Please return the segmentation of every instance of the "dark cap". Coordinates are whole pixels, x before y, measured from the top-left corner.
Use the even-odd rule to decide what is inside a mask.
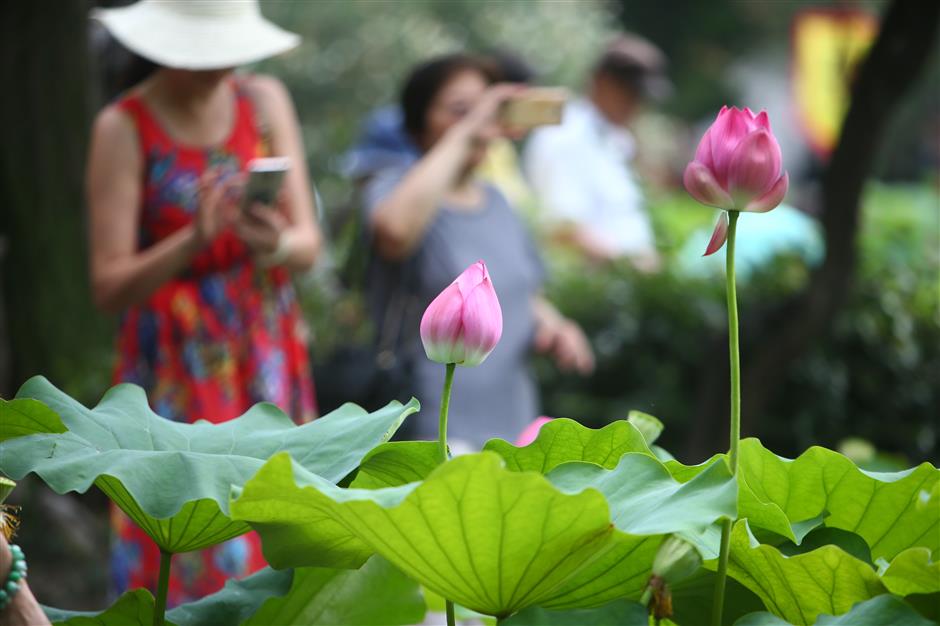
[[[673,92],[672,85],[666,76],[667,60],[663,52],[656,46],[647,40],[635,34],[623,33],[614,38],[605,48],[595,66],[595,74],[604,73],[645,97],[658,101],[666,98]]]

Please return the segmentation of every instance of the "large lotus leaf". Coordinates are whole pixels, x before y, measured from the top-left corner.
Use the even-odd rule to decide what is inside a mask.
[[[197,601],[179,606],[166,613],[166,626],[216,626],[222,624],[234,626],[242,623],[257,611],[261,604],[275,596],[283,596],[291,587],[294,570],[276,571],[267,567],[242,580],[229,580],[221,590]],[[136,589],[124,594],[110,607],[101,612],[68,611],[45,607],[46,614],[54,624],[66,626],[148,626],[152,624],[155,601],[150,592],[143,589]]]
[[[565,611],[555,611],[537,607],[531,607],[507,619],[500,622],[500,626],[649,626],[648,609],[639,603],[623,600],[617,600],[600,607],[588,609],[576,609]]]
[[[733,519],[736,515],[737,484],[726,463],[719,462],[713,464],[686,483],[677,482],[659,460],[642,454],[631,453],[623,456],[612,471],[587,463],[566,463],[555,468],[547,476],[554,486],[568,493],[575,493],[590,487],[599,490],[609,502],[612,519],[618,529],[631,534],[657,534],[687,531],[702,531],[717,520],[725,517]]]
[[[891,473],[877,473],[861,471],[851,460],[833,451],[818,447],[811,448],[794,460],[779,457],[763,447],[756,438],[741,441],[739,475],[740,490],[739,516],[748,519],[752,529],[761,528],[775,532],[797,543],[821,520],[826,526],[848,530],[862,537],[869,545],[873,559],[891,559],[904,549],[920,546],[934,551],[940,548],[940,499],[930,499],[929,495],[940,481],[940,472],[927,462],[906,471]]]
[[[17,479],[34,471],[57,493],[84,492],[95,483],[166,551],[175,553],[203,548],[248,531],[247,525],[228,518],[229,489],[251,477],[273,453],[288,451],[300,465],[332,481],[338,481],[354,469],[368,451],[391,436],[407,415],[417,410],[416,400],[405,406],[394,403],[372,414],[349,404],[320,419],[299,427],[272,404],[258,404],[239,418],[218,425],[205,422],[190,424],[169,421],[151,412],[142,388],[124,384],[110,389],[95,409],[88,409],[39,376],[24,383],[16,400],[0,403],[0,471]],[[59,416],[57,421],[36,406],[38,399]]]
[[[614,535],[609,548],[575,574],[549,598],[539,603],[545,608],[561,611],[587,607],[597,607],[618,598],[639,599],[649,580],[654,559],[665,535],[639,536],[625,535],[619,532]]]
[[[638,452],[653,456],[643,435],[634,425],[624,420],[615,421],[600,429],[590,429],[570,419],[555,419],[542,426],[536,439],[527,446],[517,447],[503,440],[495,439],[488,441],[482,449],[498,453],[504,460],[508,469],[515,471],[536,471],[544,474],[563,463],[577,461],[593,463],[610,470],[617,465],[624,454],[631,452]]]
[[[692,576],[670,584],[672,594],[673,622],[683,626],[693,626],[707,620],[712,614],[715,586],[717,574],[702,568]],[[731,626],[738,619],[749,613],[765,610],[765,606],[758,596],[730,577],[726,582],[722,625]]]
[[[728,573],[760,597],[770,612],[795,624],[813,624],[820,613],[837,615],[847,612],[856,603],[887,592],[880,578],[870,565],[854,557],[835,545],[827,545],[806,553],[788,557],[772,546],[759,544],[751,535],[746,519],[736,523],[732,531]]]
[[[310,624],[321,626],[390,626],[421,623],[425,613],[425,603],[417,584],[379,556],[374,556],[358,570],[342,570],[323,568],[299,568],[294,570],[293,583],[286,596],[269,599],[243,626],[302,626]]]
[[[617,529],[636,539],[617,541],[612,548],[566,583],[555,598],[543,604],[550,609],[596,606],[620,597],[636,599],[641,595],[649,578],[653,560],[664,535],[671,533],[686,533],[712,542],[699,548],[708,555],[717,554],[720,533],[705,533],[719,518],[735,516],[736,484],[726,463],[716,463],[685,484],[675,481],[659,461],[643,454],[628,453],[612,471],[587,463],[566,463],[555,468],[546,476],[555,486],[567,493],[576,493],[588,488],[596,489],[604,495],[610,507],[612,521]]]
[[[648,577],[651,562],[662,536],[636,537],[614,529],[605,499],[596,489],[586,489],[575,495],[561,492],[538,473],[507,471],[498,455],[487,452],[459,457],[437,468],[423,483],[373,490],[341,489],[303,470],[284,455],[274,456],[237,494],[231,506],[233,516],[249,522],[261,535],[266,558],[275,566],[318,565],[356,567],[375,551],[432,591],[473,610],[503,617],[531,605],[556,606],[576,591],[600,605],[610,599],[599,595],[636,574],[628,569],[594,572],[591,579],[577,589],[568,583],[611,553],[623,558],[635,551],[641,576]]]
[[[912,548],[902,552],[892,560],[882,575],[882,580],[885,585],[892,593],[903,596],[914,594],[926,594],[940,592],[940,562],[932,561],[930,549],[925,548]]]
[[[48,618],[55,626],[149,626],[153,623],[154,598],[150,592],[144,589],[136,589],[120,596],[115,603],[103,611],[99,612],[70,611],[47,607],[42,607]],[[165,626],[180,626],[173,621],[167,618]]]
[[[350,485],[351,488],[374,489],[398,486],[423,480],[441,463],[439,444],[434,441],[395,441],[381,444],[368,453],[362,460],[355,478]]]
[[[820,615],[815,626],[937,626],[935,622],[924,617],[910,606],[895,596],[883,594],[857,604],[848,612],[838,616],[828,615]],[[761,612],[748,615],[735,622],[734,626],[792,626],[789,622],[767,612]]]
[[[41,433],[62,433],[68,431],[58,415],[47,406],[39,401],[26,399],[13,401],[0,400],[0,414],[3,418],[0,422],[0,442],[10,439]]]

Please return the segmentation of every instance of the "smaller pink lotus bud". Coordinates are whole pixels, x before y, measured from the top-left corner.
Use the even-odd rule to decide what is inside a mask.
[[[515,441],[515,445],[519,447],[529,446],[537,437],[542,427],[549,422],[552,421],[552,418],[541,416],[532,421],[520,434]]]
[[[486,267],[483,261],[478,261],[466,269],[460,276],[434,299],[425,311],[420,324],[420,334],[428,359],[444,364],[455,363],[466,367],[480,365],[495,347],[502,334],[502,315],[500,306]]]

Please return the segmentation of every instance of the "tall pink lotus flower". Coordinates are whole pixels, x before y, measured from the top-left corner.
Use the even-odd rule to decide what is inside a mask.
[[[432,301],[423,315],[420,326],[420,335],[429,360],[445,364],[452,363],[468,367],[481,364],[495,347],[502,334],[502,315],[500,306],[486,267],[483,261],[478,261],[466,269],[457,279]]]
[[[767,113],[763,111],[756,115],[748,108],[723,107],[699,143],[694,159],[684,171],[684,186],[695,199],[704,204],[730,211],[767,212],[779,205],[785,196],[788,186],[788,174],[782,171],[782,159],[779,145],[771,130]],[[706,256],[721,248],[727,238],[728,216],[722,213],[706,252]]]

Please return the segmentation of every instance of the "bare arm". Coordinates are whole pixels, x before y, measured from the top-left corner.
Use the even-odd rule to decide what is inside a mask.
[[[117,108],[109,107],[99,114],[93,127],[86,185],[90,215],[90,266],[93,297],[97,306],[108,312],[118,312],[144,300],[163,284],[184,269],[198,252],[221,229],[220,216],[224,188],[215,185],[213,177],[207,176],[202,182],[200,213],[196,221],[142,251],[138,251],[138,230],[141,207],[141,190],[143,182],[143,164],[136,131],[131,120]]]
[[[542,295],[538,295],[533,298],[533,312],[536,322],[535,348],[537,352],[550,354],[562,371],[576,371],[582,375],[588,375],[593,371],[595,363],[593,351],[589,342],[583,331],[577,323],[565,317]]]
[[[390,195],[378,205],[372,215],[371,223],[378,251],[384,257],[390,259],[401,259],[407,257],[414,249],[423,236],[433,219],[442,198],[456,183],[475,139],[493,121],[501,103],[513,92],[518,91],[519,87],[512,85],[497,85],[490,88],[470,112],[449,130],[410,170]]]
[[[27,579],[22,579],[19,583],[20,589],[7,607],[0,612],[0,624],[7,626],[48,626],[50,623],[33,595],[28,585]],[[8,544],[3,534],[0,532],[0,581],[5,581],[11,568],[12,560]]]
[[[260,114],[270,128],[273,154],[290,158],[291,166],[286,176],[278,212],[259,210],[252,211],[254,222],[239,220],[236,226],[239,233],[251,246],[263,254],[272,252],[279,244],[285,247],[284,265],[295,270],[305,270],[313,265],[323,247],[323,237],[316,221],[313,196],[307,174],[306,158],[297,116],[289,94],[281,82],[274,78],[265,76],[256,76],[249,79]]]

